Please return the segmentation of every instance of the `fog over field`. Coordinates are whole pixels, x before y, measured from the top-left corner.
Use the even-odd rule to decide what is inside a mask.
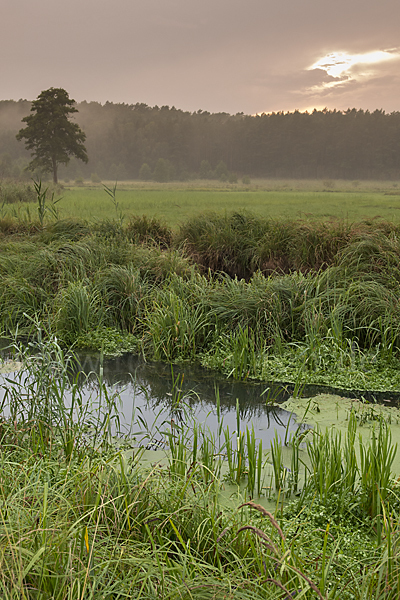
[[[63,87],[78,101],[121,102],[176,106],[184,110],[254,114],[262,112],[304,110],[316,107],[343,110],[354,107],[372,110],[380,108],[388,112],[398,110],[400,50],[398,32],[400,5],[398,0],[318,2],[314,0],[276,2],[272,0],[205,0],[200,3],[188,0],[71,0],[67,4],[51,0],[21,1],[2,0],[2,32],[0,48],[3,57],[1,99],[34,99],[44,88]]]

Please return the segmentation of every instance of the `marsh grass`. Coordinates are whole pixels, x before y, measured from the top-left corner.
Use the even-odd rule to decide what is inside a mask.
[[[0,203],[5,209],[5,205],[24,202],[28,203],[35,202],[36,198],[35,190],[33,188],[31,184],[25,184],[9,180],[1,180],[0,185]]]
[[[126,228],[126,231],[128,238],[137,243],[151,243],[166,248],[170,246],[172,241],[172,231],[166,224],[166,223],[155,217],[133,215],[130,218]]]
[[[303,220],[270,221],[246,212],[236,212],[223,215],[202,215],[183,225],[179,234],[173,235],[169,248],[154,239],[164,231],[162,224],[139,217],[135,221],[139,238],[117,221],[86,223],[55,221],[36,228],[36,234],[21,239],[17,234],[5,237],[0,244],[0,323],[3,334],[29,333],[30,319],[37,318],[52,328],[67,345],[76,342],[86,348],[100,349],[107,329],[136,337],[135,345],[148,358],[197,361],[242,381],[252,378],[302,383],[312,382],[356,389],[400,388],[399,349],[400,345],[399,324],[400,249],[397,225],[378,221],[321,223]],[[279,256],[282,264],[266,267],[267,254],[274,261]]]
[[[142,276],[140,270],[134,267],[132,263],[127,265],[113,265],[101,271],[96,275],[95,282],[95,286],[101,295],[102,301],[105,305],[107,318],[113,326],[119,327],[123,330],[132,332],[135,328],[136,322],[144,317],[144,302],[151,292],[151,284],[146,278]]]
[[[301,496],[286,507],[278,503],[275,512],[252,500],[241,500],[242,491],[263,495],[264,458],[251,429],[245,429],[237,416],[236,447],[231,446],[233,472],[239,494],[231,509],[222,502],[221,470],[231,437],[219,413],[217,435],[193,423],[182,389],[182,381],[176,377],[173,385],[174,421],[163,425],[162,432],[169,444],[166,460],[145,467],[141,460],[145,449],[133,446],[128,452],[110,436],[110,421],[114,421],[114,431],[118,431],[118,399],[107,392],[100,375],[92,401],[84,404],[76,378],[71,380],[73,358],[62,350],[55,339],[43,340],[38,329],[36,339],[28,348],[14,347],[24,363],[24,371],[3,385],[0,457],[0,590],[5,600],[23,596],[26,600],[92,598],[97,600],[123,598],[235,598],[250,599],[296,597],[328,599],[395,599],[398,595],[399,498],[396,483],[390,479],[391,451],[389,428],[377,422],[376,439],[363,444],[365,459],[356,459],[357,423],[352,417],[344,445],[339,449],[337,432],[313,433],[304,447],[304,437],[296,437],[297,464],[305,465],[304,454],[315,458],[307,483],[300,477]],[[337,491],[341,487],[353,501],[337,504]],[[288,486],[279,467],[275,485]],[[380,504],[373,504],[373,488],[379,489]],[[335,479],[338,460],[341,466],[341,484]],[[365,504],[366,494],[358,494],[359,489],[366,489],[372,500]],[[320,461],[324,461],[328,472],[321,475]],[[275,439],[274,447],[278,452],[279,440]]]
[[[65,343],[72,344],[78,337],[87,332],[95,325],[100,326],[104,323],[104,316],[101,315],[102,309],[100,302],[99,294],[92,288],[82,282],[70,283],[67,288],[62,291],[56,300],[58,307],[55,319],[55,324],[56,328],[61,334]]]

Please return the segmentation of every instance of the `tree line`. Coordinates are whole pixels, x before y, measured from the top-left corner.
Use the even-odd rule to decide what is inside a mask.
[[[208,179],[212,178],[234,182],[238,177],[379,179],[400,179],[400,112],[386,113],[382,110],[369,111],[350,109],[346,111],[328,110],[315,110],[310,113],[282,112],[252,116],[243,114],[211,113],[204,111],[188,112],[168,106],[152,107],[142,103],[130,104],[84,102],[75,104],[77,111],[73,118],[86,136],[85,146],[89,160],[86,165],[73,157],[67,166],[61,165],[59,174],[62,179],[90,178],[97,179],[185,180],[198,177]],[[0,177],[22,177],[30,158],[29,153],[16,139],[22,120],[31,110],[31,102],[24,100],[0,101]]]

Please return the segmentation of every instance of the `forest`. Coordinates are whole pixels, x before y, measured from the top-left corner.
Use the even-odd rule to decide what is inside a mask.
[[[86,146],[89,158],[87,166],[73,158],[67,167],[60,168],[60,177],[65,180],[87,179],[126,180],[134,179],[154,181],[188,180],[198,178],[235,182],[238,177],[298,178],[319,179],[400,179],[400,112],[386,113],[382,109],[371,112],[353,108],[343,112],[335,110],[315,110],[311,113],[290,112],[255,115],[215,113],[200,110],[192,113],[168,106],[152,107],[142,103],[124,104],[89,102],[77,103],[76,121],[86,134]],[[31,103],[26,100],[0,101],[0,177],[32,177],[24,170],[29,161],[29,154],[15,137],[21,126],[21,119],[29,113]]]

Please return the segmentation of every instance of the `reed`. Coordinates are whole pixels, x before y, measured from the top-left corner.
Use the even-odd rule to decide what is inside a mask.
[[[284,488],[286,479],[286,469],[283,462],[282,447],[282,443],[279,437],[277,432],[275,432],[275,436],[271,443],[271,457],[273,470],[274,480],[274,486],[276,491],[282,490]]]
[[[359,440],[361,492],[364,510],[369,513],[372,517],[378,517],[378,525],[380,528],[380,517],[382,504],[385,503],[387,497],[390,492],[391,470],[392,465],[397,449],[397,444],[393,445],[389,426],[383,419],[379,419],[378,428],[373,430],[372,435],[371,442],[367,447],[363,442],[361,436]]]
[[[257,445],[253,424],[250,430],[248,427],[246,431],[247,451],[247,459],[248,463],[247,472],[247,484],[246,488],[250,498],[254,498],[256,494],[260,497],[263,491],[265,474],[264,470],[266,459],[263,454],[262,440],[259,440]]]
[[[364,449],[357,460],[357,419],[350,414],[348,431],[339,452],[337,432],[319,433],[294,436],[292,471],[304,469],[304,452],[311,460],[311,473],[306,483],[299,477],[297,490],[303,484],[303,493],[293,506],[279,506],[275,514],[253,501],[239,502],[233,510],[219,503],[222,453],[229,459],[228,446],[232,439],[220,413],[217,436],[192,421],[180,378],[175,376],[172,390],[174,402],[173,422],[166,421],[159,433],[165,435],[169,446],[167,462],[143,467],[140,448],[126,453],[114,444],[109,432],[118,430],[118,400],[106,388],[99,373],[91,402],[83,404],[77,380],[71,378],[74,356],[65,353],[54,338],[44,339],[37,329],[35,342],[27,350],[16,346],[27,370],[4,384],[0,430],[0,591],[5,600],[21,597],[31,600],[42,598],[86,598],[114,600],[121,597],[150,598],[230,598],[251,599],[292,597],[373,600],[399,596],[398,526],[398,489],[390,477],[393,452],[388,427],[380,421],[370,443],[359,441]],[[255,438],[254,429],[244,429],[237,404],[236,444],[230,446],[232,477],[243,492],[260,494],[265,465],[262,448]],[[276,465],[275,479],[287,494],[286,486],[296,487],[286,472],[280,440],[276,437],[271,449]],[[338,503],[337,498],[341,492],[353,501]],[[339,460],[341,483],[336,480],[335,462]],[[325,461],[326,473],[321,473],[320,462]],[[371,493],[379,486],[379,500]],[[357,513],[354,499],[361,498]]]
[[[385,385],[400,386],[398,371],[400,313],[398,303],[400,279],[397,265],[400,252],[397,228],[392,224],[366,222],[355,224],[338,222],[331,228],[322,223],[258,220],[254,215],[236,213],[218,217],[202,216],[197,234],[193,223],[188,223],[187,242],[177,236],[168,248],[141,241],[135,244],[123,224],[115,222],[79,223],[71,221],[46,222],[42,232],[34,229],[22,239],[18,234],[3,237],[0,246],[0,324],[4,333],[28,332],[30,320],[35,317],[51,326],[67,344],[78,342],[85,347],[98,347],[106,328],[134,335],[146,357],[196,361],[241,380],[252,378],[291,381],[301,386],[305,381],[364,389],[367,380],[383,385],[381,375],[390,371]],[[215,268],[226,259],[217,247],[221,231],[225,229],[229,268],[225,273],[199,272],[200,259],[196,259],[196,239],[207,256],[206,237],[214,235]],[[289,265],[288,252],[303,253],[299,264],[290,269],[255,271],[259,260],[254,253],[263,240],[271,245],[270,257],[284,256]],[[315,245],[311,259],[300,246],[304,236]],[[234,272],[235,261],[239,261],[239,271]],[[142,222],[143,232],[151,224]]]

